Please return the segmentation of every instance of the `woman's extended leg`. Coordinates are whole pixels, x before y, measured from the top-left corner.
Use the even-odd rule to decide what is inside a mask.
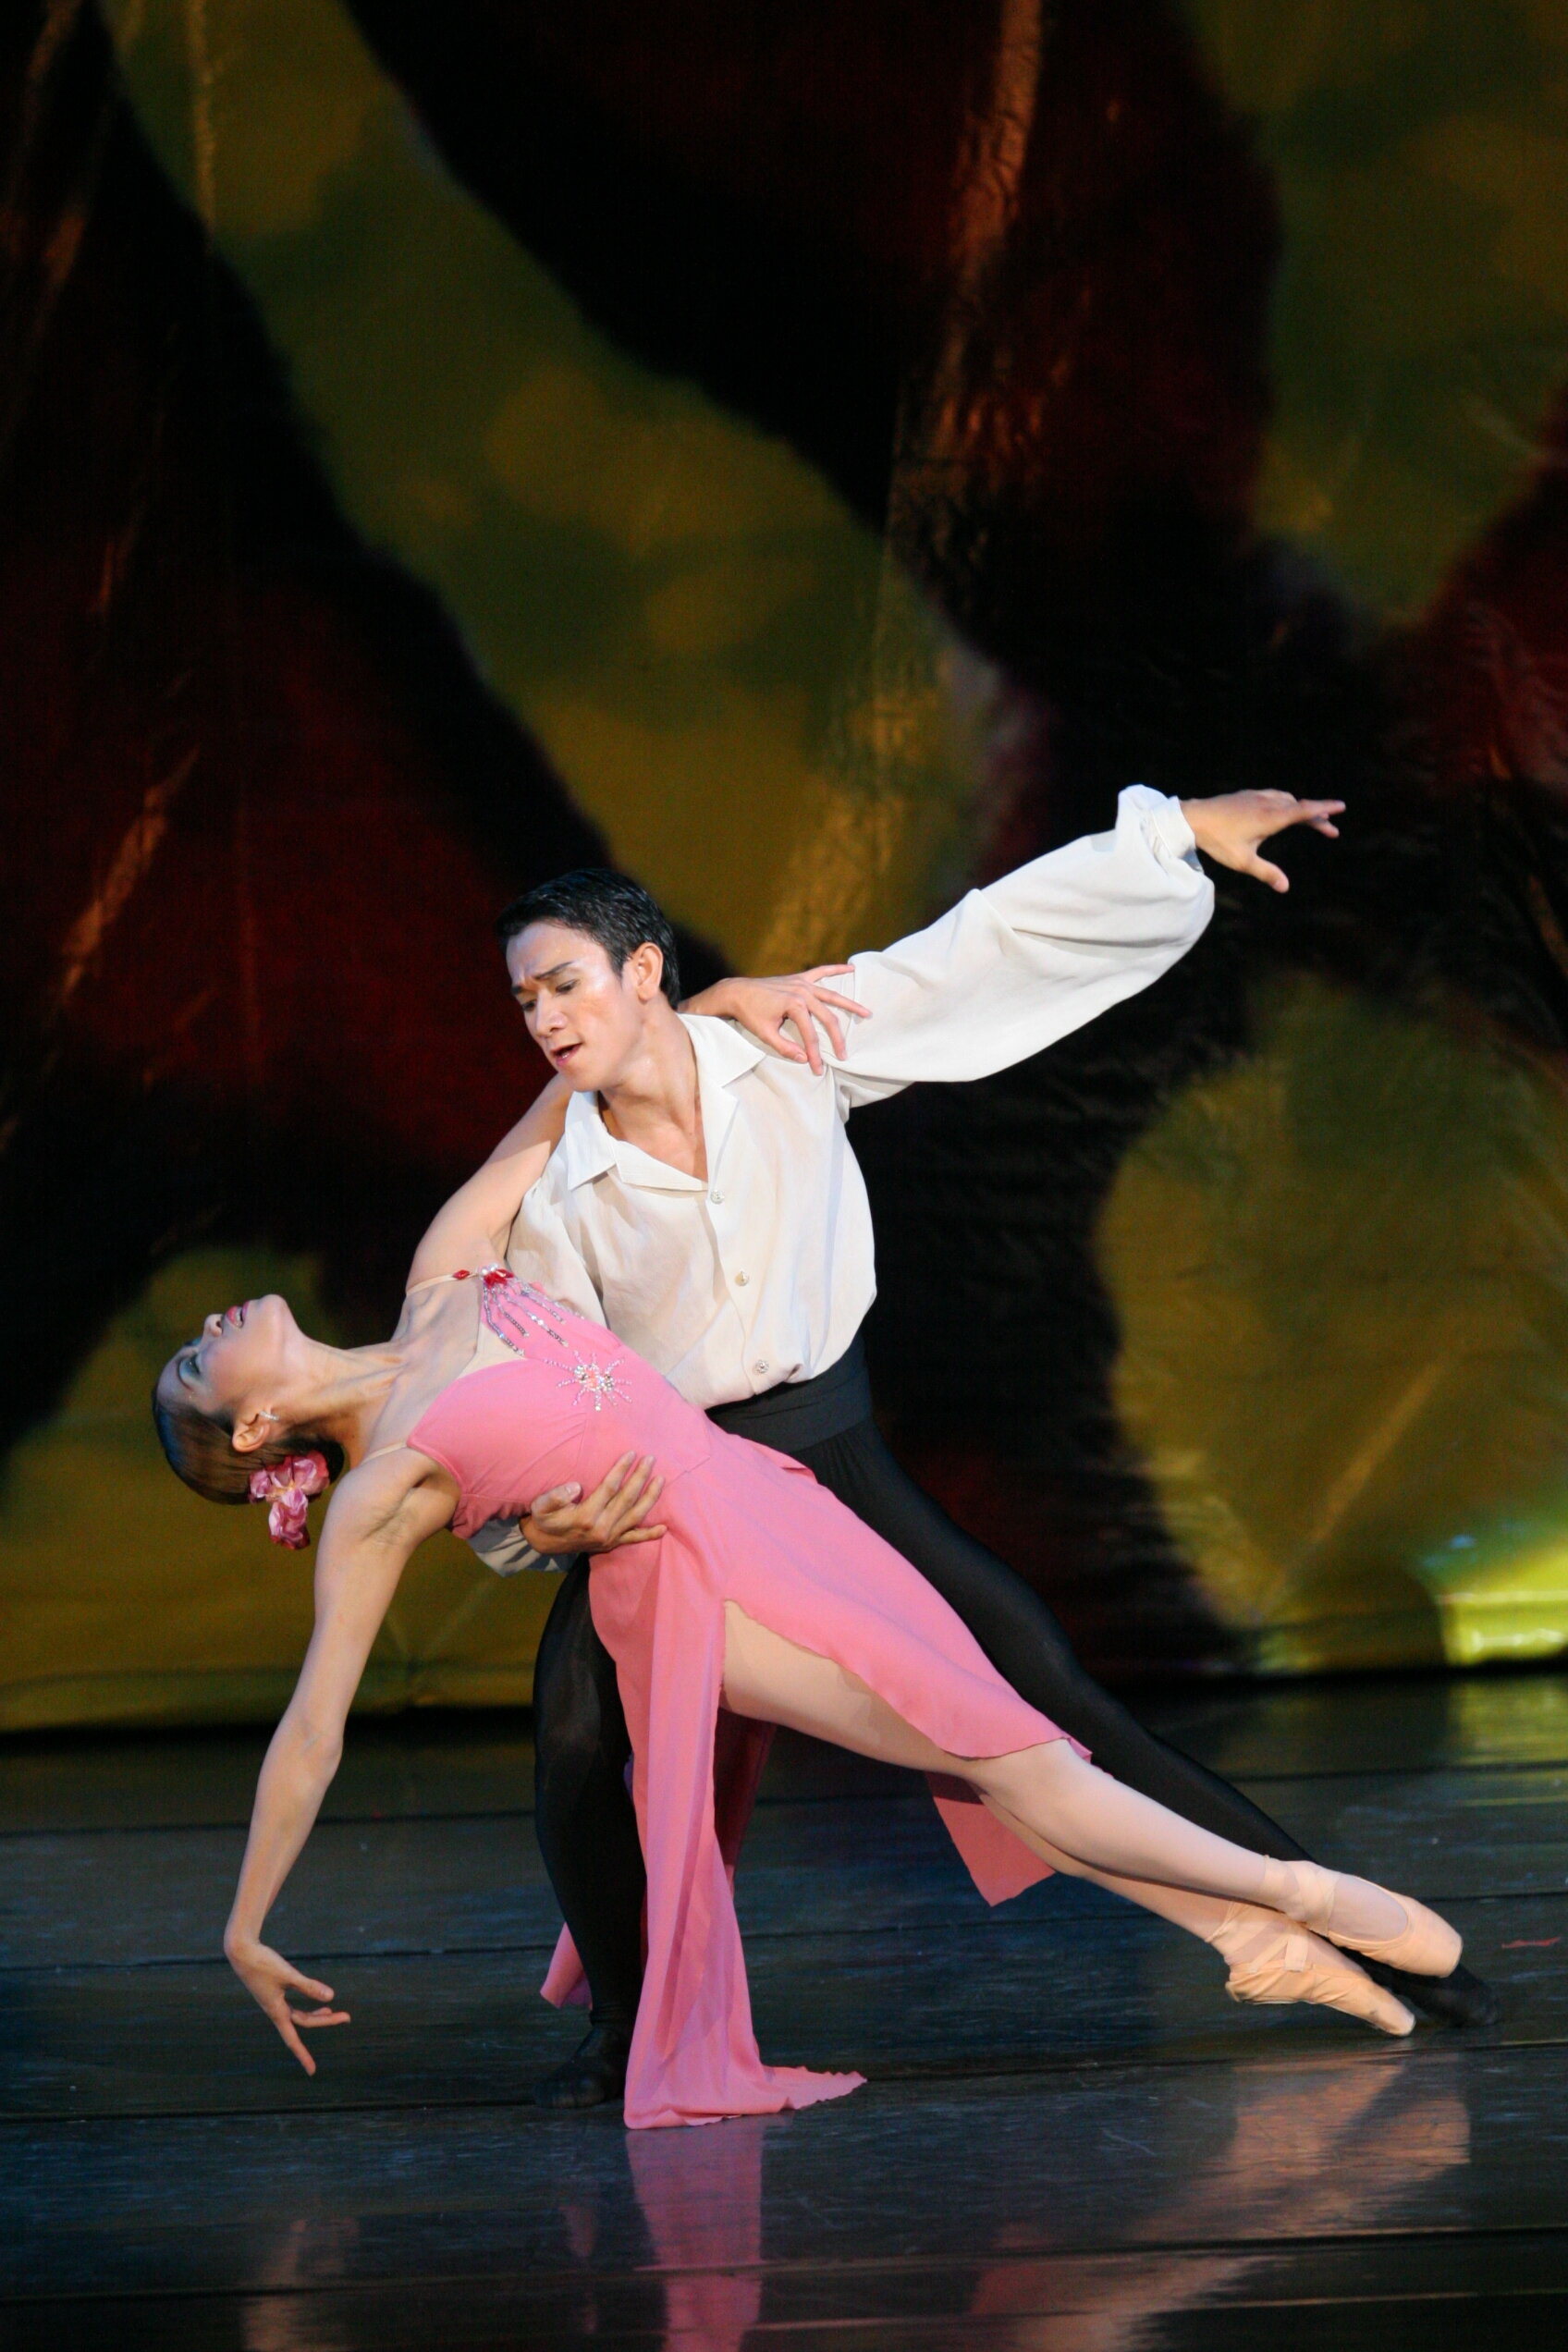
[[[965,1779],[1001,1818],[1095,1874],[1193,1893],[1304,1917],[1317,1895],[1315,1867],[1265,1856],[1195,1826],[1097,1770],[1061,1739],[994,1758],[964,1759],[945,1753],[837,1662],[790,1643],[730,1603],[726,1606],[725,1700],[733,1711],[790,1725],[882,1760]],[[1373,1941],[1400,1935],[1406,1925],[1405,1905],[1369,1881],[1345,1877],[1335,1881],[1331,1934]]]

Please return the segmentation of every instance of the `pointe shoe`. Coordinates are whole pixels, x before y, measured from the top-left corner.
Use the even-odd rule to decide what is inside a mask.
[[[1283,2005],[1299,2003],[1326,2006],[1355,2017],[1393,2037],[1408,2036],[1416,2024],[1413,2012],[1394,1995],[1378,1985],[1354,1963],[1304,1928],[1259,1906],[1233,1903],[1210,1942],[1231,1964],[1226,1990],[1232,2001],[1257,2005]]]
[[[1463,1938],[1446,1920],[1410,1896],[1390,1894],[1404,1914],[1405,1927],[1399,1934],[1382,1938],[1354,1937],[1330,1926],[1338,1874],[1304,1859],[1289,1864],[1299,1899],[1280,1906],[1289,1916],[1330,1942],[1410,1974],[1436,1978],[1447,1978],[1459,1964],[1463,1949]]]

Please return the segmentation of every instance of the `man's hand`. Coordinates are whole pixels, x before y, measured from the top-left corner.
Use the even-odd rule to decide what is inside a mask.
[[[829,964],[788,976],[727,978],[686,1002],[685,1010],[733,1020],[766,1047],[784,1058],[807,1064],[819,1078],[824,1069],[816,1025],[819,1021],[839,1060],[845,1051],[839,1012],[870,1018],[869,1009],[825,986],[825,981],[853,972],[851,964]],[[800,1043],[787,1034],[791,1024]]]
[[[311,2029],[349,2023],[349,2012],[331,2009],[333,1992],[325,1984],[306,1978],[276,1952],[254,1940],[231,1934],[226,1938],[225,1949],[233,1969],[274,2025],[286,2044],[308,2076],[315,2073],[315,2061],[300,2038],[300,2028]],[[289,1992],[297,1992],[323,2005],[310,2011],[292,2006],[288,1998]]]
[[[666,1482],[654,1475],[654,1457],[636,1458],[631,1452],[619,1459],[601,1483],[585,1499],[576,1484],[560,1487],[538,1497],[520,1524],[525,1540],[542,1555],[607,1552],[624,1545],[658,1540],[666,1531],[664,1525],[645,1525]]]
[[[1283,790],[1257,790],[1181,802],[1199,851],[1224,865],[1254,876],[1281,893],[1291,887],[1283,870],[1257,854],[1258,843],[1291,827],[1305,824],[1329,839],[1338,838],[1338,827],[1331,820],[1345,808],[1342,800],[1304,801]]]

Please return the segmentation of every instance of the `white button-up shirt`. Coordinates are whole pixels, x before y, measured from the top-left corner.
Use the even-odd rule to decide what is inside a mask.
[[[682,1015],[695,1055],[708,1176],[688,1175],[608,1133],[594,1096],[572,1096],[560,1145],[521,1207],[508,1252],[516,1270],[636,1348],[699,1408],[730,1402],[827,1370],[848,1349],[875,1296],[873,1231],[864,1180],[844,1129],[850,1111],[917,1082],[976,1080],[1035,1054],[1152,982],[1193,945],[1209,921],[1214,897],[1178,802],[1143,786],[1122,791],[1115,830],[1077,840],[967,896],[931,926],[885,949],[855,955],[842,991],[869,1008],[870,1019],[847,1018],[843,1058],[824,1047],[825,1075],[770,1053],[725,1020]]]
[[[696,1063],[708,1175],[692,1177],[608,1133],[594,1096],[572,1096],[560,1145],[521,1206],[508,1251],[514,1270],[633,1346],[699,1408],[731,1402],[827,1370],[849,1348],[876,1295],[873,1231],[864,1182],[844,1130],[849,1112],[918,1082],[977,1080],[1036,1053],[1154,981],[1194,943],[1210,919],[1214,897],[1178,802],[1140,785],[1121,792],[1114,831],[1078,839],[966,896],[937,923],[886,949],[857,954],[841,991],[867,1007],[870,1018],[845,1017],[846,1053],[834,1058],[824,1040],[825,1075],[769,1052],[727,1021],[683,1014]],[[493,1523],[473,1539],[482,1556],[502,1574],[539,1562],[513,1525]]]

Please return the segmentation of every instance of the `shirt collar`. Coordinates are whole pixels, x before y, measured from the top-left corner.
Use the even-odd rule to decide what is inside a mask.
[[[715,1180],[737,1109],[733,1084],[765,1059],[765,1048],[730,1023],[712,1017],[680,1015],[692,1039],[697,1065],[708,1182]]]
[[[626,1182],[655,1189],[681,1191],[703,1190],[703,1183],[611,1135],[601,1116],[596,1096],[576,1092],[568,1102],[562,1136],[554,1158],[559,1180],[571,1190],[614,1169]],[[765,1058],[765,1048],[729,1022],[711,1017],[681,1015],[696,1057],[709,1175],[711,1180],[737,1108],[728,1088]]]
[[[570,1189],[592,1180],[616,1165],[615,1141],[605,1128],[594,1096],[574,1092],[568,1101],[562,1135],[554,1156],[554,1167],[565,1185]]]
[[[720,1085],[728,1084],[766,1059],[766,1049],[746,1033],[727,1019],[683,1014],[679,1015],[692,1040],[701,1076],[710,1075]]]

